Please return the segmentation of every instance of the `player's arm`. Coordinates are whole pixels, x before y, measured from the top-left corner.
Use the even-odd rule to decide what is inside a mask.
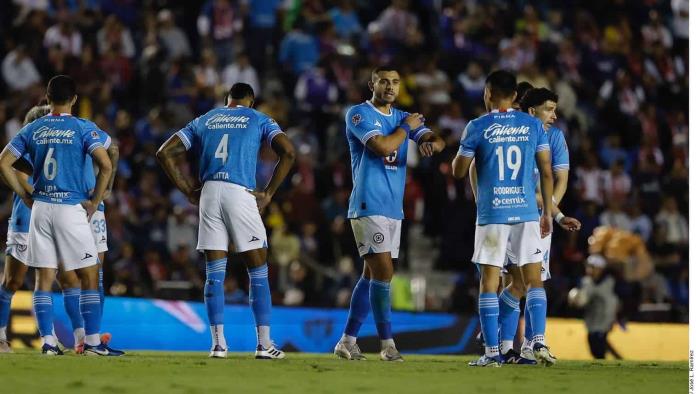
[[[17,194],[24,202],[29,207],[31,207],[33,202],[30,195],[21,184],[18,178],[17,174],[12,165],[18,160],[18,156],[11,151],[11,145],[8,145],[0,154],[0,172],[3,178],[13,192]]]
[[[553,177],[551,167],[550,153],[548,149],[544,150],[538,150],[536,153],[536,161],[540,176],[540,185],[542,197],[542,204],[543,210],[542,217],[540,222],[542,226],[542,237],[547,236],[551,231],[551,217],[553,210]]]
[[[156,156],[165,173],[174,184],[189,200],[192,204],[197,205],[198,201],[193,184],[192,180],[185,176],[177,164],[178,159],[183,158],[186,153],[186,147],[178,134],[174,134],[157,151]]]
[[[91,156],[99,171],[96,177],[96,185],[91,199],[83,202],[82,205],[85,209],[87,211],[88,217],[91,217],[97,209],[100,203],[102,202],[110,180],[113,170],[112,164],[106,149],[100,146],[92,151]]]
[[[473,195],[474,197],[474,201],[476,204],[477,200],[477,173],[475,165],[475,159],[471,161],[471,162],[469,170],[469,177]]]
[[[112,141],[107,151],[108,156],[113,170],[109,179],[107,190],[103,199],[107,199],[110,195],[112,191],[116,176],[119,157],[120,154],[118,145]]]
[[[463,130],[459,149],[452,163],[452,168],[453,176],[458,179],[462,179],[466,177],[470,170],[474,159],[479,140],[477,133],[472,132],[473,124],[475,122],[469,122],[464,130]]]
[[[367,140],[366,145],[372,152],[382,157],[387,157],[399,148],[399,147],[409,135],[412,129],[413,130],[423,125],[422,114],[414,113],[405,118],[401,125],[394,132],[389,135],[378,134],[371,137]]]
[[[34,189],[29,180],[33,173],[33,170],[30,164],[24,159],[19,159],[12,165],[15,171],[18,179],[23,188],[31,195]],[[5,184],[9,185],[5,179],[0,174],[0,178]]]
[[[288,174],[294,163],[296,155],[294,147],[289,138],[283,132],[272,138],[271,145],[272,150],[278,155],[279,159],[272,176],[265,188],[262,192],[253,192],[256,198],[260,210],[263,210],[270,202],[273,196]]]
[[[434,133],[435,132],[430,131],[423,135],[418,142],[419,146],[419,150],[422,156],[426,157],[430,157],[435,154],[440,152],[444,149],[446,144],[442,138]]]
[[[566,169],[557,169],[553,171],[553,200],[555,205],[559,205],[567,190],[567,186],[569,175],[569,171]]]
[[[457,154],[452,162],[453,176],[458,179],[462,179],[466,177],[469,173],[470,168],[474,158]]]

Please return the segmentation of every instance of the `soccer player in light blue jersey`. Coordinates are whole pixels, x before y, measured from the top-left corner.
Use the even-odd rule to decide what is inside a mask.
[[[371,99],[350,108],[346,115],[346,134],[350,149],[353,184],[348,213],[360,256],[364,258],[365,263],[362,275],[354,289],[351,301],[349,315],[343,335],[335,347],[334,353],[340,357],[351,360],[365,360],[357,344],[358,332],[368,313],[372,310],[381,344],[380,358],[385,361],[404,361],[394,343],[391,327],[390,283],[393,273],[393,259],[397,259],[399,254],[401,227],[403,216],[403,196],[405,187],[408,138],[416,142],[422,156],[431,156],[445,148],[445,142],[424,125],[422,116],[416,113],[410,114],[391,106],[398,95],[401,80],[398,72],[392,67],[380,67],[373,71],[368,85],[373,94]]]
[[[274,345],[270,338],[271,298],[268,277],[266,232],[259,211],[266,207],[292,167],[295,158],[294,147],[276,122],[266,115],[253,109],[254,91],[247,83],[236,83],[229,90],[226,107],[214,109],[195,119],[165,142],[159,150],[157,156],[164,170],[177,188],[187,196],[190,202],[199,206],[198,250],[204,251],[206,260],[206,282],[204,292],[212,339],[210,357],[223,358],[227,356],[227,346],[223,331],[224,315],[224,286],[228,248],[230,240],[247,267],[250,280],[249,300],[256,324],[258,342],[255,355],[257,359],[282,359],[286,354]],[[257,156],[262,143],[269,144],[279,157],[279,161],[269,182],[262,191],[256,191],[255,177]],[[199,174],[202,190],[195,189],[194,182],[183,174],[176,163],[191,148],[199,158]]]
[[[498,332],[499,304],[497,292],[501,268],[505,262],[509,241],[512,253],[521,267],[525,283],[528,287],[527,296],[527,306],[534,321],[545,320],[546,307],[545,294],[541,280],[542,238],[548,236],[551,230],[552,194],[552,178],[548,140],[540,120],[511,108],[516,95],[516,77],[507,71],[497,70],[487,76],[484,92],[484,102],[489,113],[471,121],[463,132],[459,151],[452,164],[454,177],[465,178],[474,159],[478,180],[476,193],[477,207],[477,222],[475,236],[475,248],[472,261],[477,264],[481,273],[479,311],[485,346],[485,354],[470,366],[500,366],[502,361],[500,356]],[[544,343],[544,332],[535,330],[535,356],[542,357],[548,350]],[[535,166],[540,170],[543,207],[542,215],[537,211]]]
[[[58,268],[67,271],[76,271],[81,283],[79,307],[84,323],[85,334],[84,353],[88,355],[115,356],[124,354],[105,345],[100,339],[101,310],[98,288],[97,252],[88,221],[103,199],[112,171],[112,165],[100,139],[98,128],[92,122],[69,115],[77,99],[75,83],[69,76],[60,75],[50,79],[47,90],[47,98],[52,113],[25,126],[12,140],[0,155],[0,170],[5,180],[26,205],[33,209],[29,226],[28,265],[37,269],[37,278],[34,296],[34,309],[43,343],[42,353],[49,355],[61,354],[52,330],[53,311],[51,289]],[[32,178],[33,190],[31,194],[22,186],[12,166],[27,153],[33,170]],[[100,170],[92,195],[86,184],[83,170],[90,154]]]

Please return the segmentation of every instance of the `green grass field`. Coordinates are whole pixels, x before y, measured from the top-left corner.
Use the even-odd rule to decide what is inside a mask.
[[[56,358],[42,357],[34,351],[21,351],[14,354],[0,355],[0,393],[168,393],[250,393],[254,392],[303,393],[392,393],[488,393],[527,392],[612,394],[625,393],[666,393],[685,392],[687,388],[687,363],[607,361],[601,362],[560,361],[558,365],[548,368],[537,366],[504,366],[500,368],[472,368],[465,364],[473,357],[461,356],[421,356],[407,355],[405,363],[387,363],[378,361],[377,355],[369,355],[369,361],[355,362],[339,360],[330,355],[290,353],[285,361],[254,360],[251,354],[232,354],[227,360],[210,360],[205,353],[133,352],[122,358],[79,357],[71,354]]]

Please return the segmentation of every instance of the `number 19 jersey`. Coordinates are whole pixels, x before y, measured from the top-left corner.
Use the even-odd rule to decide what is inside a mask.
[[[264,139],[270,144],[273,138],[283,133],[279,126],[273,119],[262,113],[251,108],[241,106],[216,108],[195,119],[177,133],[187,150],[193,148],[199,158],[199,178],[202,183],[209,181],[219,181],[233,183],[251,189],[256,187],[255,179],[257,159],[261,143]]]
[[[470,122],[465,129],[460,142],[459,155],[475,158],[478,179],[477,196],[477,225],[498,224],[513,224],[539,220],[535,194],[535,184],[536,152],[549,150],[549,142],[540,120],[528,114],[510,109],[504,112],[495,110]]]

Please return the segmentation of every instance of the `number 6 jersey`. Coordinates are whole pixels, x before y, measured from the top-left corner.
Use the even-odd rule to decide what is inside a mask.
[[[537,118],[522,112],[510,109],[503,112],[495,110],[472,121],[467,125],[463,133],[458,154],[467,157],[474,157],[478,179],[477,196],[477,225],[498,224],[512,224],[539,220],[535,194],[536,179],[535,175],[536,161],[535,156],[537,152],[549,150],[548,139],[541,122]]]

